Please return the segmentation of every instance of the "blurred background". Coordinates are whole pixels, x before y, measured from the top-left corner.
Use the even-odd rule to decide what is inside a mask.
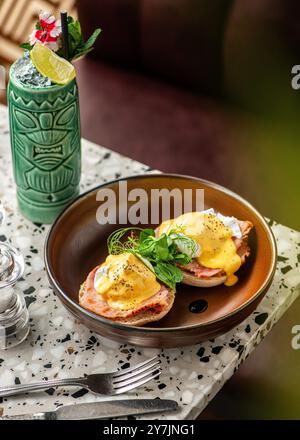
[[[300,108],[300,91],[291,89],[292,67],[300,62],[300,30],[298,22],[300,3],[296,0],[22,0],[0,0],[0,64],[7,68],[22,52],[18,45],[26,40],[40,9],[57,13],[62,9],[67,9],[72,16],[79,16],[83,29],[88,36],[95,27],[101,27],[103,31],[93,54],[76,63],[81,105],[82,132],[84,137],[163,171],[188,174],[215,181],[235,191],[250,201],[264,215],[290,227],[300,230],[299,126]],[[199,418],[300,418],[300,381],[298,365],[300,353],[291,349],[291,327],[300,323],[300,306],[295,303]],[[5,92],[0,90],[0,102],[6,103]]]

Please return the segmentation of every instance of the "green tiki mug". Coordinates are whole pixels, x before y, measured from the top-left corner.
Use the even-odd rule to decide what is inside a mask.
[[[14,174],[17,187],[17,197],[20,210],[24,216],[36,223],[51,223],[66,205],[78,195],[81,170],[81,150],[80,119],[77,84],[75,80],[63,86],[57,85],[37,88],[25,85],[16,79],[14,75],[14,66],[11,67],[8,89],[8,98],[10,121],[11,144]]]

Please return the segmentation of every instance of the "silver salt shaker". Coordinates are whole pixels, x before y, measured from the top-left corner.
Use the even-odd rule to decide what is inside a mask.
[[[0,349],[6,349],[20,344],[27,336],[29,332],[29,315],[23,295],[19,290],[14,288],[14,285],[22,275],[24,271],[24,261],[22,255],[13,247],[5,243],[0,243]]]

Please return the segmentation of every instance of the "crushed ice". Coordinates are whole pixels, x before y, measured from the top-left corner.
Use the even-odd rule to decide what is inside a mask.
[[[30,57],[29,51],[25,51],[24,56],[17,60],[14,67],[14,75],[21,83],[35,87],[47,87],[52,85],[51,80],[47,77],[40,74],[33,64]]]

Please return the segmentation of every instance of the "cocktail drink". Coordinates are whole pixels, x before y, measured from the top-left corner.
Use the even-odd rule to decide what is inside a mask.
[[[72,64],[62,56],[61,29],[61,23],[48,13],[42,13],[36,28],[30,36],[30,44],[22,45],[25,49],[24,56],[15,62],[10,69],[10,79],[8,87],[8,98],[10,122],[11,144],[14,174],[17,187],[17,196],[19,208],[23,215],[35,223],[51,223],[66,205],[74,199],[79,193],[79,188],[81,169],[81,151],[80,118],[78,91],[75,75],[75,70]],[[67,26],[71,26],[68,44],[74,52],[69,55],[70,60],[83,55],[90,50],[99,32],[93,36],[92,44],[83,42],[79,23],[69,18]],[[78,31],[77,46],[74,41],[74,28]]]
[[[44,81],[42,75],[29,76],[22,76],[22,67],[26,66],[26,57],[29,65],[31,61],[28,55],[23,59],[18,60],[11,68],[8,95],[11,141],[14,174],[17,187],[17,195],[19,207],[22,213],[33,222],[44,223],[50,223],[68,203],[78,195],[81,169],[80,122],[79,112],[78,91],[75,79],[64,85],[54,85],[49,81]]]

